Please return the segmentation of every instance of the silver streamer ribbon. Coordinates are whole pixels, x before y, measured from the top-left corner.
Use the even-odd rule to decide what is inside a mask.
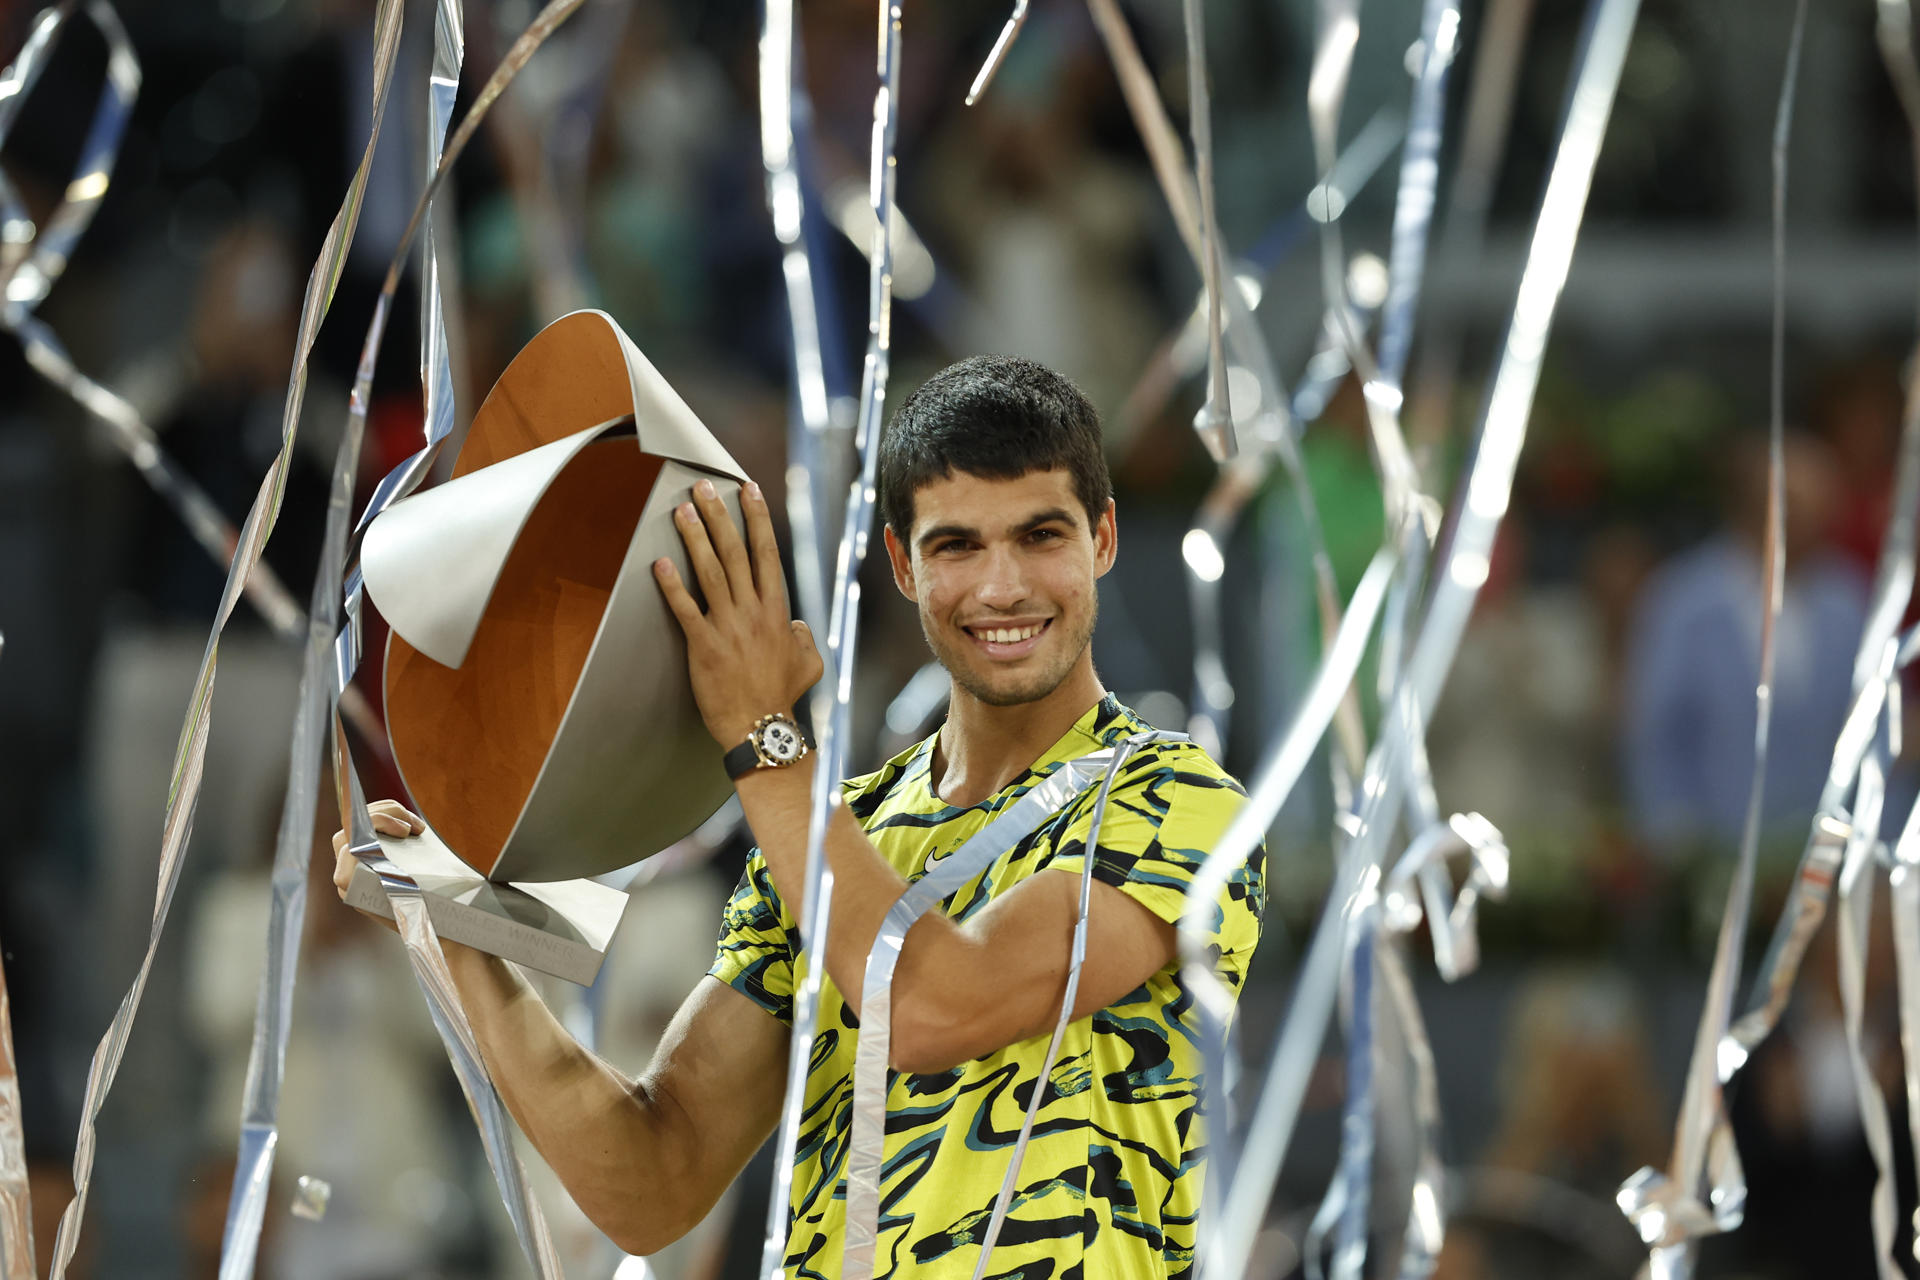
[[[1274,451],[1286,469],[1307,530],[1323,646],[1329,646],[1340,621],[1337,588],[1316,503],[1301,463],[1287,396],[1248,301],[1236,286],[1219,296],[1229,321],[1224,335],[1237,365],[1251,374],[1260,390],[1259,406],[1246,418],[1250,443],[1256,452]],[[1107,49],[1126,102],[1181,237],[1197,266],[1204,268],[1206,256],[1193,178],[1158,90],[1116,0],[1087,0],[1089,12]],[[1202,601],[1194,606],[1204,609],[1207,586],[1194,587],[1197,560],[1224,568],[1224,543],[1203,520],[1190,529],[1183,547],[1191,592]],[[1357,703],[1341,712],[1339,740],[1348,761],[1335,757],[1333,765],[1336,803],[1346,805],[1346,764],[1357,765],[1364,751]],[[1250,479],[1222,480],[1221,485],[1245,485],[1250,493],[1258,484]],[[1199,680],[1225,679],[1223,664],[1221,671],[1200,673]],[[1219,523],[1224,531],[1232,521],[1223,506]],[[1203,721],[1192,725],[1204,739],[1210,727]],[[1244,475],[1260,464],[1246,463]]]
[[[76,167],[53,214],[37,228],[10,186],[0,177],[0,280],[4,280],[0,327],[19,340],[29,365],[107,428],[107,439],[117,447],[217,565],[230,565],[240,539],[234,525],[195,481],[162,448],[157,434],[130,402],[80,371],[54,332],[35,314],[69,264],[73,251],[105,197],[143,75],[136,55],[115,10],[104,0],[90,0],[84,11],[100,32],[108,50],[105,79]],[[67,21],[81,6],[71,2],[41,12],[21,53],[0,77],[0,146],[4,146],[24,99],[37,80]],[[304,613],[268,565],[260,562],[244,582],[245,596],[276,633],[294,645],[304,641]],[[364,738],[383,744],[377,718],[356,690],[346,710]]]
[[[1185,741],[1185,735],[1156,732],[1138,735],[1070,761],[1054,770],[952,853],[934,863],[900,895],[884,918],[865,961],[846,1174],[846,1237],[841,1274],[844,1280],[872,1280],[878,1235],[879,1185],[884,1157],[893,977],[907,934],[918,920],[1016,847],[1099,780],[1101,788],[1091,820],[1063,1006],[984,1236],[973,1280],[981,1280],[1013,1196],[1018,1172],[1064,1031],[1070,1021],[1084,955],[1092,875],[1108,793],[1132,752],[1149,743]]]
[[[1506,144],[1519,78],[1518,73],[1535,0],[1490,0],[1482,13],[1459,146],[1440,245],[1440,258],[1460,268],[1479,261],[1484,243],[1486,220]],[[1417,408],[1406,416],[1417,441],[1430,444],[1438,439],[1449,421],[1464,325],[1444,324],[1431,327],[1415,384]]]
[[[34,1256],[29,1174],[26,1161],[17,1062],[12,1041],[10,1005],[5,978],[4,964],[0,962],[0,1280],[32,1280],[37,1275]]]
[[[488,1160],[523,1253],[539,1277],[558,1277],[561,1270],[544,1217],[526,1187],[524,1171],[513,1148],[511,1120],[488,1076],[466,1013],[450,976],[418,885],[384,856],[375,837],[345,735],[337,716],[334,721],[334,769],[342,818],[352,852],[380,877],[418,982],[475,1119]],[[335,502],[350,500],[352,475],[364,433],[374,369],[391,302],[416,235],[428,226],[433,202],[452,167],[496,101],[530,59],[584,0],[550,0],[515,42],[479,93],[436,163],[391,262],[363,346],[335,474]],[[451,411],[433,412],[435,360],[445,361],[444,332],[424,334],[429,404],[427,444],[380,482],[355,528],[359,531],[418,484],[451,433]],[[320,576],[343,598],[344,622],[334,640],[331,700],[347,685],[361,658],[358,613],[363,601],[361,579],[342,530],[324,549]],[[450,105],[458,76],[458,46],[439,46],[433,86],[435,113]],[[430,317],[439,314],[430,294],[425,301]],[[452,11],[452,32],[458,32],[458,8]],[[426,279],[436,281],[429,261]]]
[[[1398,561],[1391,543],[1377,552],[1354,592],[1302,704],[1249,789],[1247,800],[1189,886],[1178,932],[1183,982],[1194,997],[1200,1041],[1206,1060],[1211,1128],[1208,1137],[1211,1165],[1199,1244],[1206,1260],[1207,1228],[1219,1223],[1225,1208],[1221,1190],[1253,1156],[1235,1154],[1233,1128],[1226,1113],[1233,1100],[1227,1084],[1235,1072],[1227,1038],[1235,994],[1214,971],[1209,953],[1212,904],[1250,858],[1306,768],[1353,684]],[[1238,1270],[1219,1271],[1206,1262],[1210,1275],[1243,1275],[1244,1261]],[[1250,1129],[1250,1144],[1263,1140],[1259,1126]],[[1249,1251],[1258,1220],[1247,1222]],[[1325,959],[1337,965],[1336,953]],[[1311,1070],[1310,1056],[1302,1071]]]
[[[202,781],[220,639],[246,581],[257,566],[278,515],[307,381],[307,364],[319,326],[327,310],[357,220],[388,91],[400,28],[399,0],[382,0],[375,17],[373,97],[373,123],[368,142],[341,206],[326,235],[304,296],[293,365],[282,420],[280,451],[265,476],[240,533],[177,746],[163,825],[155,905],[148,945],[137,974],[95,1052],[85,1091],[73,1165],[74,1197],[63,1214],[56,1235],[50,1273],[53,1280],[63,1280],[77,1246],[90,1186],[95,1151],[97,1117],[119,1069],[176,889]]]
[[[967,106],[973,106],[988,89],[1025,24],[1029,7],[1029,0],[1015,0],[1014,8],[971,86],[965,100]]]
[[[267,962],[261,978],[240,1123],[240,1139],[222,1242],[219,1280],[249,1280],[254,1271],[279,1139],[277,1118],[306,905],[307,865],[318,802],[321,738],[329,687],[338,706],[351,690],[352,667],[335,664],[334,633],[339,627],[341,585],[330,553],[315,578],[284,804],[277,838],[266,946]],[[399,472],[414,484],[425,474],[436,446],[453,432],[454,406],[437,257],[429,223],[423,260],[422,376],[429,447],[402,464]],[[430,169],[437,167],[464,59],[464,19],[459,0],[442,0],[436,7],[434,53],[428,86]],[[337,459],[324,546],[335,547],[336,504],[344,522],[364,426],[364,391],[356,386],[353,445]],[[376,494],[389,502],[404,488],[385,482]],[[358,590],[349,604],[350,627],[357,629]],[[347,533],[343,523],[337,539],[343,555]]]
[[[1399,427],[1399,392],[1385,384],[1366,345],[1347,291],[1341,219],[1345,208],[1334,204],[1333,174],[1337,162],[1338,130],[1359,35],[1359,0],[1320,0],[1318,42],[1309,80],[1307,104],[1317,166],[1321,175],[1319,208],[1309,208],[1320,225],[1322,283],[1329,328],[1344,338],[1350,366],[1362,381],[1374,461],[1382,482],[1383,504],[1390,527],[1399,525],[1418,495],[1417,476]],[[1410,313],[1425,252],[1410,262],[1404,257],[1408,235],[1402,234],[1412,198],[1405,185],[1406,171],[1403,165],[1403,186],[1397,199],[1394,255],[1411,290],[1401,300]],[[1417,159],[1410,134],[1407,156]],[[1424,226],[1415,231],[1423,247]],[[1434,100],[1436,111],[1444,99]]]
[[[1788,149],[1807,14],[1807,0],[1798,0],[1773,133],[1773,233],[1774,273],[1768,499],[1763,559],[1766,589],[1760,633],[1754,760],[1742,838],[1695,1041],[1667,1173],[1644,1167],[1621,1186],[1618,1202],[1645,1242],[1657,1250],[1649,1269],[1675,1277],[1691,1273],[1691,1240],[1698,1235],[1735,1228],[1743,1217],[1746,1188],[1724,1102],[1720,1046],[1727,1033],[1746,940],[1761,825],[1772,713],[1777,631],[1785,588],[1784,501],[1785,228]]]
[[[795,377],[795,403],[789,419],[786,497],[801,615],[812,629],[824,629],[828,614],[826,573],[831,555],[820,497],[825,474],[822,449],[831,425],[828,386],[821,341],[821,318],[805,236],[806,191],[799,154],[801,122],[811,120],[811,106],[796,68],[797,37],[794,0],[764,0],[759,52],[759,96],[762,158],[770,216],[780,245]]]
[[[1206,58],[1204,18],[1201,0],[1182,0],[1188,50],[1189,126],[1193,142],[1200,208],[1200,251],[1207,323],[1207,387],[1205,399],[1194,420],[1194,428],[1215,462],[1227,462],[1238,450],[1230,404],[1228,376],[1222,338],[1223,255],[1215,208],[1210,92]]]
[[[1453,535],[1430,590],[1429,603],[1400,682],[1423,718],[1439,695],[1475,599],[1488,574],[1494,537],[1506,509],[1553,315],[1570,263],[1594,169],[1638,10],[1637,0],[1595,0],[1536,229],[1485,412],[1475,456],[1460,493]],[[1204,1223],[1200,1246],[1207,1273],[1221,1277],[1243,1274],[1294,1124],[1338,982],[1342,927],[1347,904],[1378,867],[1404,796],[1406,735],[1389,732],[1370,757],[1356,836],[1344,854],[1312,943],[1248,1130],[1248,1147],[1229,1177],[1216,1202],[1222,1207]],[[1214,859],[1243,860],[1265,830],[1254,826],[1251,802],[1212,855]]]
[[[1753,983],[1746,1011],[1734,1022],[1720,1049],[1722,1079],[1730,1078],[1777,1025],[1787,1003],[1807,945],[1823,920],[1839,863],[1837,843],[1845,840],[1844,800],[1852,788],[1889,697],[1893,674],[1889,644],[1912,594],[1915,575],[1916,524],[1920,522],[1920,382],[1910,377],[1891,516],[1876,573],[1869,616],[1856,657],[1854,673],[1855,701],[1839,737],[1813,825],[1791,889]],[[1920,68],[1912,49],[1912,19],[1906,0],[1878,0],[1878,37],[1882,55],[1912,132],[1916,173],[1920,173]]]
[[[872,211],[880,232],[871,243],[868,338],[856,442],[861,464],[849,492],[836,566],[826,668],[833,681],[833,702],[818,729],[818,758],[813,779],[802,902],[795,909],[806,921],[798,954],[788,1072],[766,1220],[761,1269],[766,1280],[778,1280],[784,1269],[791,1195],[807,1077],[816,1030],[824,958],[813,950],[827,945],[833,879],[824,855],[825,836],[832,809],[841,803],[840,783],[845,771],[860,594],[858,576],[868,548],[881,425],[891,361],[892,248],[894,236],[901,7],[899,0],[880,0],[877,57],[880,84],[875,96],[869,192]]]

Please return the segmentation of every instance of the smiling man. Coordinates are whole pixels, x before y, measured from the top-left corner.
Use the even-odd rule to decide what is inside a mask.
[[[874,1275],[970,1277],[1033,1090],[1045,1090],[991,1265],[993,1275],[1097,1279],[1190,1275],[1204,1151],[1193,1006],[1176,970],[1175,933],[1187,884],[1239,806],[1240,790],[1200,749],[1185,741],[1148,743],[1118,773],[1098,835],[1084,965],[1059,1056],[1048,1059],[1049,1035],[1065,995],[1095,793],[1090,787],[1012,843],[906,932],[894,976]],[[948,719],[935,735],[844,788],[826,835],[833,896],[818,1038],[808,1074],[785,1265],[794,1276],[839,1277],[846,1239],[858,1003],[869,950],[901,893],[1070,762],[1149,729],[1102,688],[1090,654],[1098,587],[1117,554],[1117,522],[1094,409],[1069,382],[1028,360],[982,356],[936,374],[903,404],[881,443],[880,499],[892,572],[953,684]],[[504,1100],[586,1212],[630,1252],[649,1253],[696,1223],[774,1127],[781,1103],[814,762],[788,712],[822,670],[811,636],[791,615],[765,500],[749,485],[744,539],[704,482],[677,515],[705,607],[664,560],[655,575],[687,638],[693,690],[759,845],[726,911],[711,976],[688,999],[647,1072],[631,1081],[572,1042],[509,965],[452,943],[445,948]],[[1218,970],[1237,990],[1260,932],[1265,865],[1257,856],[1215,904]],[[383,801],[375,825],[399,833],[419,820]]]

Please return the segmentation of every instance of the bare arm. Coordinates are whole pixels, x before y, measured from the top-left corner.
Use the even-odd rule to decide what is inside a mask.
[[[461,944],[443,941],[442,948],[494,1084],[515,1120],[590,1219],[626,1252],[647,1255],[676,1239],[700,1220],[772,1130],[779,1114],[787,1028],[742,995],[714,979],[704,977],[680,1008],[647,1069],[637,1080],[630,1078],[574,1041],[517,970],[500,959]],[[389,800],[374,805],[375,828],[392,835],[422,829],[419,820]],[[343,891],[354,867],[343,836],[336,836],[336,884]]]
[[[1063,997],[1077,907],[1078,879],[1065,874],[1032,877],[961,926],[939,912],[926,915],[907,936],[893,986],[891,1057],[896,1068],[917,1071],[943,1070],[1047,1030]],[[654,565],[661,589],[687,637],[691,680],[707,728],[723,748],[744,740],[760,716],[790,707],[820,675],[822,664],[804,624],[792,621],[770,517],[757,486],[748,485],[742,505],[747,525],[744,541],[709,483],[701,482],[676,519],[707,606],[703,609],[667,560]],[[844,808],[836,806],[827,837],[835,884],[826,956],[827,971],[850,1002],[859,1003],[866,957],[884,916],[906,886]],[[1117,889],[1096,883],[1076,1016],[1100,1009],[1124,996],[1172,961],[1174,929]],[[780,894],[797,916],[801,911],[813,765],[810,757],[789,768],[756,771],[737,781],[736,789]]]
[[[893,985],[890,1057],[897,1070],[940,1072],[1051,1029],[1064,997],[1081,877],[1063,873],[1031,876],[961,924],[936,910],[921,917],[905,938]],[[835,809],[828,833],[828,856],[835,875],[826,966],[836,985],[857,1007],[867,956],[885,915],[906,885],[843,806]],[[1095,881],[1089,910],[1088,943],[1072,1016],[1077,1019],[1115,1003],[1172,961],[1176,945],[1175,929],[1115,887]],[[738,785],[742,803],[783,899],[801,902],[811,781],[810,758],[797,767],[751,774]]]

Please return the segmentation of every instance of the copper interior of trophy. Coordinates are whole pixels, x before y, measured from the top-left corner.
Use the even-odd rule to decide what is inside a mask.
[[[631,436],[591,443],[558,475],[530,515],[503,568],[462,666],[450,669],[413,648],[396,631],[391,638],[386,673],[387,717],[393,746],[419,810],[452,850],[485,875],[499,858],[536,781],[578,681],[643,508],[661,469],[661,460],[638,452]]]
[[[450,475],[457,477],[634,411],[630,377],[619,339],[603,317],[582,311],[556,321],[530,341],[502,373],[479,410]]]

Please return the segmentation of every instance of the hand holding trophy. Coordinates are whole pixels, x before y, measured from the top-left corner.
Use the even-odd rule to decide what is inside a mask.
[[[447,482],[394,504],[368,527],[360,560],[368,594],[392,627],[385,667],[385,712],[394,755],[418,815],[388,801],[373,807],[385,853],[420,882],[440,935],[581,983],[591,981],[625,905],[625,895],[588,879],[631,864],[690,833],[725,801],[731,786],[693,700],[683,635],[651,575],[662,557],[693,582],[673,513],[706,480],[709,506],[738,522],[743,472],[609,316],[582,310],[549,325],[514,358],[478,411]],[[356,863],[336,870],[347,903],[379,915],[387,905],[376,876]]]

